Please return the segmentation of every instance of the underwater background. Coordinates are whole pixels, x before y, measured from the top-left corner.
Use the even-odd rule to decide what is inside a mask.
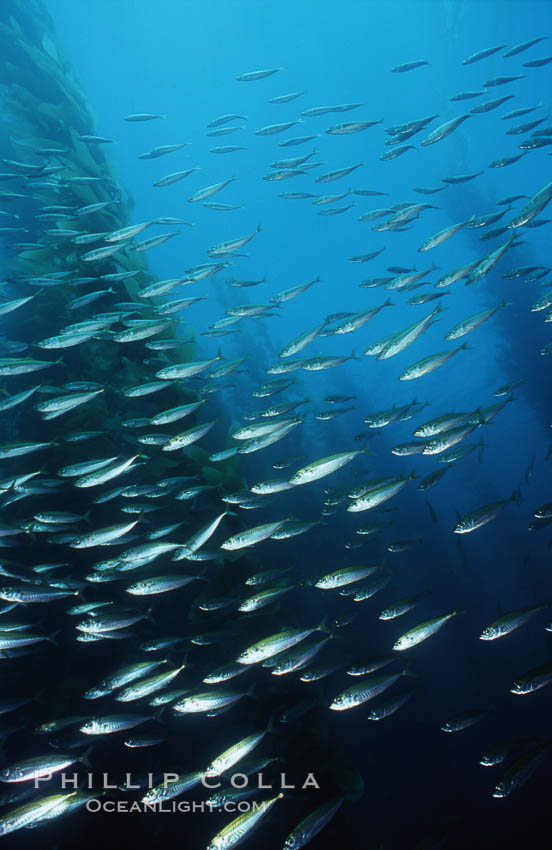
[[[6,605],[18,587],[67,588],[81,595],[0,612],[0,621],[24,621],[56,642],[3,653],[0,700],[23,699],[13,712],[1,707],[2,768],[57,750],[86,753],[93,772],[113,775],[197,771],[238,740],[274,724],[255,755],[282,757],[262,770],[278,794],[281,771],[299,787],[277,801],[244,846],[280,849],[296,825],[318,806],[341,799],[334,817],[312,840],[312,846],[377,849],[546,846],[552,759],[550,744],[551,688],[520,695],[509,690],[522,675],[542,666],[545,685],[552,680],[550,504],[550,438],[550,221],[543,216],[506,227],[550,181],[550,65],[523,66],[552,54],[552,7],[544,0],[391,0],[380,2],[109,0],[3,1],[1,11],[0,207],[0,258],[5,302],[32,295],[34,300],[1,318],[1,358],[64,359],[39,375],[2,371],[6,397],[43,385],[74,393],[66,384],[98,382],[102,395],[45,425],[34,405],[57,395],[54,388],[0,414],[1,556]],[[86,701],[82,695],[116,669],[145,659],[142,642],[171,635],[176,642],[156,655],[171,667],[188,664],[172,688],[204,691],[203,677],[255,642],[287,628],[323,629],[306,640],[331,638],[312,662],[338,669],[310,685],[296,672],[274,678],[260,666],[222,687],[251,694],[217,717],[178,715],[169,705],[145,727],[160,744],[125,749],[120,733],[85,740],[76,723],[51,747],[32,730],[43,722],[71,715],[86,718],[132,711],[154,715],[146,702]],[[190,848],[235,846],[213,838],[235,816],[224,812],[107,814],[86,812],[83,807],[3,838],[6,846],[47,848],[179,845]],[[388,696],[414,692],[397,714],[369,723],[370,702],[346,712],[328,710],[335,696],[356,683],[346,668],[393,654],[394,641],[424,620],[459,611],[439,634],[377,672],[405,672]],[[182,523],[167,539],[184,547],[193,533],[228,509],[204,565],[164,559],[98,585],[87,579],[96,562],[145,543],[156,527]],[[195,476],[164,495],[127,516],[122,496],[97,504],[98,488],[74,488],[57,472],[68,464],[136,456],[130,475],[103,488],[136,484],[152,488],[169,476]],[[416,426],[457,410],[476,417],[471,452],[456,461],[428,493],[417,486],[440,465],[439,458],[397,456],[391,449],[411,442]],[[305,405],[282,416],[305,416],[281,443],[213,462],[212,456],[237,445],[230,435],[266,406],[302,400]],[[127,639],[78,642],[71,606],[99,601],[152,614],[131,627]],[[142,444],[128,421],[207,398],[198,414],[159,429],[167,438],[214,419],[213,430],[169,457],[159,443]],[[359,451],[345,469],[304,486],[265,495],[259,509],[243,509],[223,497],[291,474],[324,457]],[[292,340],[321,326],[300,358],[355,356],[335,368],[293,370],[293,384],[273,396],[253,397],[259,386],[282,375],[265,372]],[[154,225],[134,241],[177,230],[165,245],[133,253],[130,242],[104,262],[81,258],[109,241],[74,246],[75,234],[108,233],[163,217],[192,224]],[[185,342],[157,353],[139,341],[117,344],[126,318],[155,320],[155,309],[174,298],[208,296],[174,315],[159,337]],[[362,602],[313,586],[321,576],[358,564],[381,565],[389,584]],[[158,394],[129,399],[123,389],[150,381],[169,363],[213,361],[209,369],[245,357],[218,385],[206,369]],[[290,518],[315,524],[306,534],[249,545],[228,555],[220,544],[246,529]],[[290,591],[253,616],[238,612],[248,574],[285,569],[272,584]],[[97,317],[101,310],[118,313],[119,321],[67,350],[41,350],[37,342],[62,333],[63,326]],[[391,361],[363,355],[367,347],[428,316],[439,303],[441,309],[409,350]],[[124,588],[143,577],[186,572],[203,580],[163,595],[128,601]],[[352,487],[399,477],[404,489],[361,515],[348,511]],[[481,261],[515,235],[502,257],[480,280],[434,289],[446,272]],[[138,526],[108,549],[72,546],[80,535],[138,518]],[[498,641],[479,641],[483,629],[505,613],[539,608],[522,628]],[[469,346],[410,386],[398,378],[411,364],[467,342]],[[437,144],[420,144],[433,129],[491,99],[510,95],[503,105],[472,116]],[[527,756],[536,772],[504,799],[492,796],[502,772]],[[396,160],[381,159],[404,134],[384,130],[430,116],[434,119]],[[84,518],[53,542],[35,513],[72,510]],[[381,306],[393,302],[352,334],[324,334],[345,318],[325,321],[332,313],[355,314]],[[444,343],[443,337],[457,322],[508,302],[466,339]],[[219,337],[210,326],[238,305],[265,305],[267,316],[242,319]],[[499,502],[495,519],[467,536],[454,532],[460,517]],[[170,278],[192,282],[148,303],[151,313],[141,311],[139,289]],[[268,181],[273,161],[304,157],[319,168]],[[421,593],[415,609],[398,622],[377,619],[383,608]],[[408,293],[388,283],[413,270],[428,270],[429,285]],[[188,202],[193,192],[236,178],[209,200],[236,208],[220,209]],[[467,223],[438,247],[418,254],[423,241],[460,221]],[[464,712],[480,714],[472,726],[447,735],[442,724]],[[481,241],[494,225],[469,226],[476,218],[502,212],[503,233]],[[54,443],[39,453],[11,457],[4,447],[39,441]],[[0,786],[0,818],[30,800],[7,799],[15,784]],[[509,165],[488,167],[532,138],[542,140]],[[396,228],[373,231],[382,220],[424,202]],[[319,278],[306,292],[274,308],[276,294]],[[112,286],[115,291],[74,311],[69,300]],[[365,418],[394,408],[404,415],[372,429]],[[484,768],[481,756],[509,744],[504,764]],[[213,137],[208,124],[227,114],[241,116],[217,125],[243,128]],[[373,126],[333,134],[325,131],[339,122],[375,122]],[[359,104],[349,111],[303,116],[312,107]],[[180,150],[146,160],[139,157],[157,146],[186,144]],[[26,473],[37,475],[35,490],[14,501]],[[98,177],[97,186],[71,188],[70,175]],[[173,185],[153,187],[165,174],[194,170]],[[327,185],[316,177],[357,165],[356,169]],[[109,201],[117,206],[82,215],[76,207]],[[425,292],[444,294],[425,305],[406,301]],[[504,48],[466,65],[467,57],[498,44]],[[222,262],[213,275],[200,280],[201,263]],[[316,419],[321,411],[353,405],[334,419]],[[300,790],[308,772],[317,776],[320,790]],[[258,69],[280,69],[260,79],[235,79]],[[145,792],[117,791],[109,798],[141,800]],[[220,634],[203,647],[189,641],[203,632]],[[524,52],[504,57],[514,45],[541,38]],[[539,118],[542,124],[513,134],[505,130]],[[332,193],[346,196],[320,206],[311,201]],[[227,601],[209,612],[197,606],[210,599]],[[101,278],[133,270],[129,283]],[[182,486],[213,488],[178,498]],[[387,213],[369,222],[357,219],[381,207]],[[256,130],[301,120],[283,132]],[[503,120],[504,113],[527,108],[527,116]],[[91,431],[100,436],[73,441],[66,436]],[[297,91],[303,94],[282,104],[270,100]],[[370,523],[382,524],[368,536],[355,532]],[[419,60],[427,63],[402,72],[391,69]],[[288,146],[281,142],[302,135],[312,139]],[[506,74],[521,78],[484,87]],[[197,785],[185,798],[205,799]],[[122,120],[145,113],[153,120]]]

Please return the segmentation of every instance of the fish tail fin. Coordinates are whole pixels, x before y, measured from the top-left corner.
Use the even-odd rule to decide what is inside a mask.
[[[418,674],[413,671],[410,663],[407,662],[401,671],[401,675],[417,679],[419,678]]]
[[[315,630],[320,631],[327,634],[332,634],[331,630],[328,625],[328,617],[327,615],[323,617],[323,618],[318,625]]]
[[[160,723],[164,723],[165,721],[163,714],[164,715],[165,710],[168,706],[162,706],[156,711],[155,711],[152,717],[153,720]]]
[[[383,305],[382,305],[383,307],[388,306],[395,306],[393,302],[392,302],[389,297]]]
[[[89,768],[93,767],[92,766],[89,757],[93,749],[93,744],[80,756],[78,757],[77,761]]]
[[[200,581],[209,582],[209,579],[206,577],[207,567],[204,567],[199,573],[196,577],[196,579]]]
[[[482,410],[479,406],[474,412],[471,418],[475,418],[478,425],[484,425],[491,424],[491,420],[486,420],[484,414]]]
[[[254,682],[249,688],[246,692],[246,694],[245,695],[253,699],[258,700],[259,698],[257,691],[257,683]]]
[[[275,714],[271,714],[269,718],[266,730],[265,729],[265,734],[273,734],[280,735],[281,731],[276,727],[277,718]]]
[[[516,488],[510,496],[508,500],[508,501],[512,501],[514,502],[519,506],[520,503],[522,498],[521,493],[521,484],[518,484],[517,488]]]

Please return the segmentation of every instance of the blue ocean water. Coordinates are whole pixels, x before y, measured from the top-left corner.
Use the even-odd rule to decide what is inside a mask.
[[[328,455],[366,447],[368,451],[332,477],[272,497],[269,508],[240,514],[245,527],[287,516],[324,522],[302,537],[261,543],[253,558],[259,569],[293,565],[302,580],[353,564],[385,560],[393,575],[391,586],[358,607],[336,595],[328,601],[302,587],[290,609],[307,625],[355,611],[356,619],[335,640],[331,656],[348,661],[388,654],[395,639],[420,621],[457,609],[464,611],[435,638],[414,650],[409,672],[418,692],[394,717],[368,724],[366,706],[346,714],[326,710],[338,688],[334,679],[324,680],[314,724],[326,771],[357,770],[365,782],[361,802],[349,802],[312,845],[375,848],[453,847],[512,847],[539,840],[552,770],[550,756],[527,786],[506,800],[491,797],[497,774],[478,765],[482,754],[506,739],[550,737],[550,693],[546,688],[521,698],[509,692],[515,678],[552,658],[542,614],[504,641],[480,642],[480,631],[502,613],[552,600],[549,529],[528,530],[536,509],[550,500],[550,365],[540,351],[551,342],[546,322],[530,306],[549,289],[550,278],[532,282],[503,277],[514,266],[548,266],[549,226],[526,228],[493,271],[471,287],[460,281],[444,291],[442,315],[413,346],[390,361],[362,356],[365,348],[428,314],[436,304],[408,305],[405,293],[358,287],[363,279],[386,275],[390,265],[429,270],[431,284],[455,267],[482,259],[512,234],[480,242],[484,230],[465,227],[433,251],[418,253],[421,242],[447,226],[506,209],[496,203],[511,195],[533,196],[550,178],[549,147],[530,151],[510,167],[488,169],[492,160],[516,155],[528,134],[505,135],[511,125],[549,116],[551,66],[525,68],[521,63],[550,54],[547,40],[512,58],[502,56],[509,46],[550,33],[552,11],[548,2],[430,0],[375,2],[259,2],[96,0],[87,4],[47,0],[59,44],[85,92],[98,134],[116,141],[104,149],[120,186],[133,197],[132,223],[173,216],[194,224],[147,256],[152,272],[160,279],[184,276],[187,268],[208,261],[208,247],[262,229],[224,272],[181,291],[183,296],[208,295],[184,314],[178,332],[185,339],[197,332],[196,359],[245,357],[245,371],[224,380],[233,383],[208,406],[221,420],[201,445],[214,452],[234,444],[228,436],[245,414],[288,399],[308,399],[308,421],[280,443],[239,460],[239,475],[247,485],[286,475],[273,469],[281,458],[296,458],[294,469]],[[512,402],[470,438],[485,445],[453,465],[435,488],[421,494],[414,479],[376,517],[390,524],[359,548],[346,549],[359,525],[373,521],[372,513],[323,512],[327,488],[346,491],[368,479],[415,473],[420,479],[440,467],[432,457],[395,457],[390,449],[413,439],[413,427],[450,411],[473,411],[506,399],[494,397],[500,385],[519,381]],[[321,372],[295,371],[290,391],[265,400],[250,397],[285,344],[333,313],[362,311],[383,304],[389,295],[392,304],[354,334],[316,338],[300,356],[356,355],[341,366]],[[174,818],[158,825],[137,815],[115,822],[80,814],[45,833],[44,846],[68,846],[90,828],[90,846],[100,840],[113,847],[127,831],[138,844],[143,827],[152,841],[182,841],[182,825]],[[239,322],[239,333],[212,339],[199,334],[235,304],[267,304],[276,293],[320,276],[321,281],[269,317]],[[404,202],[434,204],[400,232],[376,232],[358,216]],[[277,847],[308,808],[292,798],[289,808],[275,811],[247,846]],[[382,161],[387,127],[434,115],[439,117],[408,143],[416,146],[395,160]],[[509,94],[515,96],[495,110],[468,118],[449,138],[427,148],[419,144],[428,131],[486,100]],[[509,497],[520,485],[521,501],[509,503],[492,523],[470,535],[453,534],[458,516]],[[411,420],[395,422],[356,442],[368,415],[414,400],[428,405]],[[334,206],[354,205],[341,215],[317,216],[328,207],[280,197],[280,192],[341,193],[357,189],[379,191],[381,196],[348,195]],[[469,348],[414,384],[397,380],[411,363],[465,342]],[[313,152],[314,173],[274,183],[263,180],[273,161]],[[304,118],[284,135],[256,136],[255,129],[297,119],[310,107],[345,103],[363,104],[351,112]],[[458,321],[504,301],[510,304],[458,344],[442,338]],[[412,615],[387,624],[376,617],[393,600],[430,590]],[[241,208],[222,212],[186,202],[194,191],[236,177],[214,200]],[[329,394],[353,395],[355,409],[330,422],[313,419]],[[477,726],[449,736],[439,729],[447,718],[476,708],[489,712]],[[207,123],[226,112],[248,116],[241,131],[220,137],[206,136]],[[350,120],[384,122],[353,135],[327,135],[328,126]],[[189,847],[205,847],[214,830],[207,817],[189,827]],[[480,176],[431,195],[415,194],[414,186],[446,186],[442,178],[478,172]],[[208,735],[196,721],[175,741],[181,755]],[[186,143],[182,151],[149,161],[137,157],[157,145]],[[284,69],[261,81],[238,83],[235,76],[261,67]],[[152,184],[168,173],[191,168],[198,170],[175,185],[156,189]],[[360,167],[337,182],[316,184],[314,176],[360,163]],[[461,63],[474,52],[501,43],[505,49],[470,65]],[[123,122],[123,115],[163,113],[168,118],[142,123]],[[421,538],[424,542],[398,554],[387,551],[389,543]],[[482,90],[485,80],[521,73],[523,79]],[[250,289],[228,287],[230,277],[268,281]],[[538,110],[513,121],[500,119],[507,111],[540,105]],[[405,73],[390,73],[393,67],[420,58],[430,63]],[[312,141],[286,148],[277,143],[296,135],[314,135]],[[217,156],[209,148],[230,143],[247,149]],[[268,100],[296,90],[305,92],[290,103],[274,104]],[[484,96],[454,103],[449,99],[463,91],[485,91]],[[360,265],[349,258],[385,248],[375,259]],[[229,745],[241,723],[229,714],[226,727]],[[315,755],[308,749],[298,757],[306,771]],[[523,205],[522,199],[497,224],[507,224]],[[301,754],[300,731],[285,745]],[[183,517],[196,509],[183,501]],[[161,616],[176,622],[167,605]]]

